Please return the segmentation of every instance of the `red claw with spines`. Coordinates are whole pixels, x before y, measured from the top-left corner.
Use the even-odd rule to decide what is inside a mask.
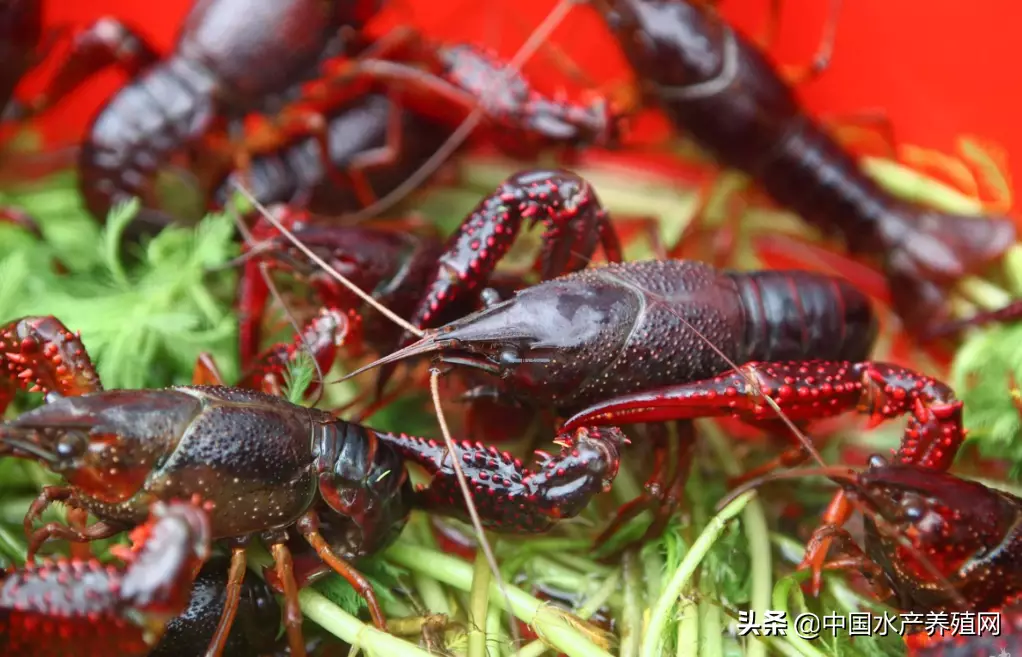
[[[190,503],[156,503],[147,525],[146,542],[127,554],[129,561],[122,569],[99,562],[63,559],[27,565],[22,569],[8,572],[0,582],[0,651],[7,657],[82,657],[99,654],[115,657],[142,657],[150,652],[163,634],[167,623],[187,608],[193,580],[210,552],[210,528],[206,512]]]
[[[798,361],[783,363],[749,363],[734,371],[703,381],[666,387],[608,399],[579,412],[565,423],[565,429],[586,425],[613,425],[697,418],[718,415],[726,415],[749,421],[771,421],[778,417],[775,408],[765,400],[768,396],[787,418],[795,422],[816,420],[853,410],[868,415],[873,424],[907,414],[909,418],[896,458],[899,463],[913,464],[940,471],[949,469],[965,437],[962,421],[962,405],[948,386],[930,377],[890,364],[869,362]],[[842,525],[851,517],[852,509],[843,492],[838,492],[828,507],[818,534]],[[823,559],[830,544],[829,539],[809,543],[803,564],[813,570],[812,591],[820,591]],[[808,455],[803,451],[798,461]]]
[[[308,323],[300,335],[290,343],[279,343],[271,346],[258,356],[252,365],[239,381],[238,386],[260,390],[269,394],[281,395],[284,388],[283,375],[288,365],[301,351],[306,350],[312,355],[320,371],[325,374],[333,366],[340,347],[345,344],[360,322],[359,318],[353,311],[346,314],[323,307],[317,316]],[[306,391],[306,395],[314,395],[319,385],[312,385]]]
[[[544,225],[542,250],[537,260],[537,270],[543,280],[585,268],[600,242],[608,261],[621,261],[621,247],[608,216],[591,185],[575,173],[563,170],[532,170],[515,174],[479,203],[449,240],[425,296],[410,321],[421,328],[432,328],[453,319],[446,310],[457,305],[468,294],[477,294],[514,243],[524,222]]]
[[[4,370],[5,380],[0,380],[0,414],[4,411],[13,398],[14,383],[32,392],[55,392],[65,396],[71,396],[102,390],[101,382],[86,352],[79,335],[70,331],[58,320],[51,316],[22,318],[0,327],[0,365]]]
[[[548,531],[560,519],[577,515],[594,495],[606,491],[617,474],[620,462],[619,450],[628,440],[618,428],[583,428],[561,434],[555,441],[563,447],[557,456],[538,451],[535,468],[527,468],[521,460],[492,446],[466,441],[457,444],[459,458],[484,526],[501,531],[528,533]],[[405,435],[379,433],[381,441],[392,446],[405,458],[422,466],[434,478],[429,485],[416,491],[416,507],[466,518],[462,497],[447,448],[442,442]]]
[[[910,418],[899,453],[899,460],[941,470],[949,468],[965,436],[961,415],[963,406],[948,386],[930,377],[891,364],[868,362],[796,361],[780,363],[747,363],[740,368],[707,381],[700,381],[611,398],[581,411],[565,422],[565,429],[591,425],[598,426],[662,421],[724,415],[750,421],[774,420],[778,417],[774,407],[765,400],[767,396],[793,421],[816,420],[854,410],[869,415],[873,424],[906,414]]]

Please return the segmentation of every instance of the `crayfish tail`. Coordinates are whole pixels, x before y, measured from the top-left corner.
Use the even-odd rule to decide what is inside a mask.
[[[888,249],[884,264],[895,308],[910,330],[921,331],[928,325],[945,322],[949,318],[946,297],[948,287],[964,276],[977,273],[1001,256],[1015,243],[1017,231],[1014,222],[1007,216],[979,217],[912,208],[906,215],[901,234],[896,238],[897,244]]]

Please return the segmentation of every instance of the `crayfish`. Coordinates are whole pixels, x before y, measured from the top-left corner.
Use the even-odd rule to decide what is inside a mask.
[[[776,422],[775,408],[797,421],[806,422],[853,410],[869,415],[875,421],[907,414],[910,418],[897,459],[946,471],[965,436],[961,421],[962,405],[945,384],[902,367],[866,361],[875,336],[875,321],[867,297],[838,278],[797,271],[723,272],[698,262],[669,260],[609,264],[572,273],[518,291],[514,297],[424,333],[423,339],[347,375],[351,377],[378,366],[429,353],[438,361],[491,374],[505,398],[549,408],[569,417],[563,428],[684,420],[706,416],[732,416],[751,422]],[[842,525],[851,512],[842,492],[838,494],[825,516],[825,527]],[[666,499],[679,500],[684,476],[671,481],[652,480],[647,489],[667,491]],[[802,447],[779,458],[784,465],[796,463],[807,455]],[[806,554],[819,586],[819,551]],[[638,505],[622,512],[629,515],[641,509]],[[658,468],[656,479],[667,474]]]
[[[840,548],[840,556],[823,563],[823,569],[867,574],[878,597],[904,612],[950,614],[956,613],[997,612],[1001,617],[1000,631],[959,635],[947,628],[911,633],[905,638],[910,657],[988,656],[1006,648],[1012,654],[1021,647],[1022,573],[1016,563],[1017,552],[1022,546],[1022,498],[951,474],[911,464],[893,464],[879,456],[872,456],[867,470],[857,473],[838,467],[777,473],[760,480],[788,479],[809,474],[824,474],[844,488],[850,500],[864,510],[865,544],[861,549],[847,531],[833,527],[827,534]],[[819,533],[813,540],[818,542],[825,537]]]
[[[978,217],[955,215],[913,205],[896,199],[866,175],[854,159],[799,104],[792,89],[763,54],[750,40],[728,25],[711,8],[693,0],[597,0],[598,7],[652,101],[662,107],[677,129],[684,131],[722,163],[750,174],[775,201],[828,232],[840,235],[854,254],[878,259],[884,268],[897,312],[912,331],[921,332],[948,315],[943,290],[965,275],[977,272],[1003,254],[1015,242],[1015,222],[1004,216]]]
[[[330,567],[347,580],[365,598],[376,626],[384,628],[384,619],[371,585],[347,562],[392,541],[406,521],[410,504],[463,515],[449,456],[436,441],[400,434],[388,434],[336,419],[329,413],[292,404],[279,396],[224,386],[179,386],[162,390],[103,390],[81,342],[53,317],[25,318],[0,329],[6,368],[15,382],[51,393],[47,404],[0,426],[0,454],[35,459],[66,478],[68,486],[46,488],[26,516],[27,529],[51,501],[60,500],[71,509],[86,509],[101,521],[83,530],[52,523],[31,534],[30,557],[51,536],[82,542],[108,537],[143,520],[149,504],[160,499],[198,495],[213,502],[209,528],[213,539],[229,539],[231,547],[230,596],[216,636],[225,641],[246,564],[246,538],[257,534],[269,545],[276,564],[275,576],[285,595],[285,618],[292,654],[304,653],[288,533],[293,528]],[[557,456],[546,455],[534,471],[512,456],[478,444],[462,443],[456,456],[471,479],[474,499],[488,526],[519,532],[545,531],[560,519],[578,514],[593,495],[606,490],[619,469],[618,451],[625,439],[618,429],[582,429],[557,437],[563,451]],[[434,476],[429,487],[412,493],[402,458],[414,460]],[[320,512],[329,514],[333,541],[358,552],[339,555],[320,530]],[[199,376],[210,376],[215,370],[205,367]]]

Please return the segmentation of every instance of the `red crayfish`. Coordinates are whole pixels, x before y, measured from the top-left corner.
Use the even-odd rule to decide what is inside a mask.
[[[800,107],[792,90],[763,55],[748,39],[726,24],[711,8],[688,0],[599,0],[596,4],[651,96],[680,130],[684,130],[725,165],[750,173],[773,199],[824,230],[840,235],[853,253],[868,257],[878,257],[886,273],[896,310],[911,330],[921,332],[946,315],[943,289],[968,273],[974,273],[1004,253],[1015,241],[1015,225],[1008,217],[977,217],[953,215],[915,206],[895,199],[864,174],[853,158]]]
[[[1004,648],[1012,654],[1022,646],[1022,573],[1016,565],[1017,550],[1022,549],[1022,498],[950,474],[910,464],[892,464],[880,456],[873,456],[868,469],[855,475],[842,468],[826,468],[814,471],[826,475],[843,487],[850,499],[864,510],[865,544],[861,549],[847,531],[833,527],[827,534],[840,545],[842,556],[824,563],[824,569],[867,573],[880,599],[890,598],[894,607],[905,612],[972,615],[974,625],[977,612],[999,612],[1001,625],[994,631],[955,633],[948,627],[914,631],[905,638],[911,656],[928,657],[995,655]],[[786,479],[804,474],[794,470],[773,476]]]
[[[292,526],[330,567],[351,583],[366,600],[375,623],[382,628],[385,621],[370,584],[334,549],[320,531],[319,508],[330,515],[326,524],[344,523],[330,533],[361,550],[379,549],[396,536],[406,520],[409,503],[458,515],[465,511],[457,502],[455,476],[445,451],[437,442],[400,434],[388,434],[338,420],[326,412],[294,405],[279,397],[224,386],[179,386],[163,390],[103,390],[81,343],[54,318],[24,318],[0,330],[5,366],[14,381],[51,392],[49,403],[0,426],[0,454],[32,458],[64,476],[69,486],[46,488],[25,518],[28,526],[52,500],[60,500],[70,508],[87,509],[101,521],[84,530],[50,524],[33,533],[29,554],[51,536],[82,542],[111,535],[144,519],[146,505],[159,498],[200,495],[213,501],[230,500],[210,511],[210,531],[214,539],[233,539],[229,596],[217,633],[220,648],[226,638],[246,563],[244,538],[259,534],[270,546],[276,565],[275,576],[285,594],[285,619],[292,655],[305,654],[287,533]],[[618,449],[625,439],[618,430],[582,429],[558,437],[563,447],[559,456],[546,455],[537,470],[527,469],[520,460],[482,445],[461,444],[458,456],[471,479],[475,502],[488,526],[522,532],[545,531],[558,520],[579,513],[593,495],[605,490],[618,471]],[[401,457],[416,461],[434,476],[429,488],[411,493]]]
[[[70,93],[97,70],[116,64],[134,78],[96,116],[80,151],[80,188],[90,211],[102,219],[114,202],[138,195],[144,206],[131,230],[161,226],[174,219],[159,193],[156,176],[169,165],[184,161],[199,184],[204,206],[208,198],[224,199],[227,184],[255,174],[262,200],[293,200],[281,189],[312,197],[318,211],[336,211],[374,202],[379,189],[397,187],[406,168],[423,163],[447,132],[478,109],[485,115],[488,138],[499,141],[505,150],[532,153],[539,146],[613,142],[617,125],[603,100],[586,106],[545,98],[517,74],[498,84],[504,64],[469,45],[443,46],[425,42],[412,30],[400,30],[369,45],[356,33],[379,10],[378,0],[286,0],[199,0],[188,14],[173,53],[163,59],[142,37],[113,18],[104,18],[75,37],[70,55],[44,93],[29,103],[26,114],[40,112]],[[241,131],[243,119],[281,109],[252,132]],[[341,28],[349,34],[343,46],[363,53],[326,65],[342,46]],[[378,93],[393,101],[367,111],[363,97]],[[343,187],[348,195],[326,191],[326,182]],[[345,143],[355,129],[360,131],[353,143]],[[305,89],[300,86],[321,76],[321,80]],[[360,132],[375,125],[377,132]]]
[[[518,291],[513,298],[426,332],[421,340],[348,375],[354,376],[381,364],[432,353],[437,361],[489,373],[499,380],[502,393],[523,403],[548,407],[570,416],[563,428],[655,422],[723,415],[754,422],[776,422],[775,408],[801,423],[855,410],[877,421],[908,414],[909,420],[897,459],[942,471],[949,468],[965,435],[961,422],[962,405],[944,383],[895,365],[865,361],[877,331],[868,298],[840,279],[800,271],[721,272],[699,262],[670,260],[611,264],[569,274]],[[840,492],[825,515],[826,526],[842,525],[851,511]],[[679,500],[683,476],[673,481],[653,481],[647,490],[658,490],[669,500]],[[795,463],[806,454],[802,449],[779,458],[781,463]],[[806,563],[813,565],[818,586],[819,553],[809,552]]]
[[[141,34],[112,17],[103,17],[74,37],[68,57],[44,92],[27,104],[27,114],[41,112],[71,93],[98,70],[116,65],[135,79],[113,97],[96,116],[80,151],[80,187],[88,209],[103,219],[114,201],[139,196],[145,205],[133,228],[145,223],[158,227],[170,221],[162,212],[151,181],[158,168],[185,147],[197,144],[215,128],[241,120],[248,112],[272,105],[283,93],[315,75],[318,62],[334,53],[341,26],[359,27],[379,9],[377,0],[334,0],[326,3],[306,0],[261,1],[243,0],[198,0],[186,18],[173,54],[163,59]],[[280,26],[293,26],[281,39]]]
[[[101,654],[117,657],[141,657],[150,653],[170,622],[187,607],[193,580],[210,552],[211,532],[206,512],[193,504],[154,502],[149,512],[149,519],[135,530],[136,546],[126,554],[127,565],[120,569],[94,560],[87,562],[63,559],[34,564],[6,573],[0,581],[0,650],[8,657],[37,657],[44,654],[74,657]]]

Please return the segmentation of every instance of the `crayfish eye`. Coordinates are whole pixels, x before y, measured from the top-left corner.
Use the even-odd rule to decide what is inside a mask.
[[[869,457],[868,463],[869,469],[878,469],[886,467],[889,464],[886,458],[879,454],[874,454]]]
[[[55,451],[57,456],[62,459],[66,459],[81,455],[87,450],[89,440],[86,434],[77,430],[69,430],[62,435],[58,440],[55,446]]]
[[[904,498],[901,504],[901,513],[904,518],[911,522],[917,522],[922,519],[926,512],[924,503],[921,499],[914,495],[909,495]]]
[[[520,356],[517,350],[510,348],[506,348],[501,351],[498,356],[498,361],[500,365],[508,367],[516,365],[521,362]]]

